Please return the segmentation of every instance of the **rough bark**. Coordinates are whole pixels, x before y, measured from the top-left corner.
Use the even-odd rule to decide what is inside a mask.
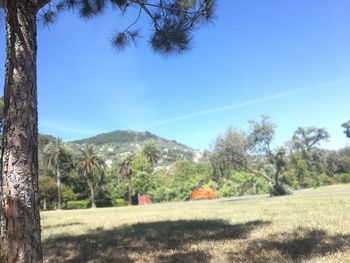
[[[6,18],[6,71],[4,101],[5,105],[4,110],[5,123],[3,137],[1,186],[0,191],[1,206],[0,235],[0,263],[33,263],[42,262],[42,256],[40,226],[38,179],[38,153],[37,142],[38,138],[37,123],[37,105],[36,60],[37,51],[36,40],[36,14],[37,8],[32,1],[24,0],[10,0],[5,8]]]
[[[57,209],[60,210],[61,208],[61,179],[60,170],[58,166],[58,164],[56,169],[57,179]]]

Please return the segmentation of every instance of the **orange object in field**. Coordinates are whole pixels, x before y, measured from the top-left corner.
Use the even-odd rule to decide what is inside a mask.
[[[138,194],[138,204],[141,205],[147,205],[152,203],[151,200],[150,195],[148,194]]]
[[[194,189],[196,190],[192,190],[191,198],[192,200],[205,199],[214,199],[216,198],[215,191],[212,189]]]

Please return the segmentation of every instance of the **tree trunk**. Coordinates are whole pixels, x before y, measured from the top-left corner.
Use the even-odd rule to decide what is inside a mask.
[[[132,204],[132,189],[131,182],[129,182],[128,187],[128,205],[131,206]]]
[[[46,196],[43,201],[43,210],[47,210],[47,201]]]
[[[4,110],[5,123],[3,137],[1,186],[0,191],[1,206],[0,235],[0,263],[34,263],[42,262],[41,236],[40,229],[40,216],[39,211],[40,207],[38,185],[38,156],[37,105],[36,62],[37,49],[36,42],[36,11],[31,0],[10,0],[5,8],[6,16],[6,71],[4,101],[5,105]]]
[[[92,183],[90,183],[91,199],[91,208],[96,208],[96,204],[95,197],[94,187]]]
[[[60,210],[61,208],[61,179],[59,167],[57,166],[56,172],[57,178],[57,209]]]

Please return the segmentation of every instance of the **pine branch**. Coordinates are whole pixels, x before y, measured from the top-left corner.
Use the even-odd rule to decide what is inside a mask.
[[[35,3],[35,4],[37,11],[38,11],[43,8],[43,7],[51,2],[51,0],[37,0]]]
[[[6,5],[7,0],[0,0],[0,8],[3,8],[4,9]]]

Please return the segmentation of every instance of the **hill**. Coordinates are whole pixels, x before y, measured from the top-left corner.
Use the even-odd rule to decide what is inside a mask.
[[[160,137],[147,131],[143,132],[127,130],[118,130],[112,132],[100,134],[89,138],[69,142],[69,144],[72,149],[77,151],[82,148],[87,144],[91,144],[95,145],[99,154],[105,159],[107,164],[111,166],[116,163],[117,160],[131,153],[149,143],[154,143],[161,153],[161,157],[158,165],[163,166],[168,165],[177,160],[190,160],[199,161],[202,157],[202,152],[196,150],[172,140],[168,140]]]

